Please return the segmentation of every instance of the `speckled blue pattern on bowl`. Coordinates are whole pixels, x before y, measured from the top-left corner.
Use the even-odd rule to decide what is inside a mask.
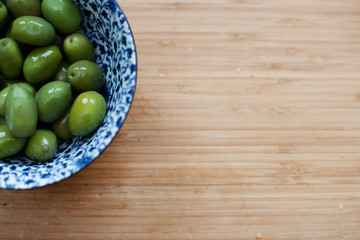
[[[137,64],[134,40],[128,23],[123,12],[117,4],[115,0],[83,0],[81,1],[74,1],[83,14],[84,20],[79,32],[86,34],[90,39],[96,48],[97,54],[96,62],[101,66],[106,76],[106,89],[102,92],[107,102],[107,114],[103,123],[100,127],[93,135],[88,137],[74,138],[73,140],[59,143],[59,148],[53,161],[46,163],[36,163],[28,159],[21,153],[14,157],[8,159],[0,160],[0,188],[9,189],[28,189],[48,185],[64,179],[76,173],[85,167],[98,157],[110,143],[117,133],[122,125],[128,112],[133,99],[135,89],[137,72]]]

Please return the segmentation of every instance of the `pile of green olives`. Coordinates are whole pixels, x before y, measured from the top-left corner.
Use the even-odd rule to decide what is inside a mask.
[[[0,0],[0,159],[12,156],[23,150],[30,159],[41,162],[51,160],[57,151],[58,139],[68,140],[76,136],[85,136],[94,132],[104,120],[106,112],[106,103],[104,97],[98,92],[104,87],[105,77],[101,68],[93,62],[95,58],[95,48],[86,36],[76,32],[82,21],[82,16],[74,3],[70,0]]]

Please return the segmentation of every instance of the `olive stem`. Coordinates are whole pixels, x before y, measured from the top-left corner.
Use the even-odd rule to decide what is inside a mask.
[[[44,145],[42,148],[43,152],[48,152],[49,150],[49,146],[48,145]]]

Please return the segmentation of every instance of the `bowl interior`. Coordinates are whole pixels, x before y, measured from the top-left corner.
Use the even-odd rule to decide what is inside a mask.
[[[133,37],[128,23],[125,16],[115,0],[106,1],[96,0],[80,1],[73,1],[78,7],[83,15],[83,22],[78,32],[82,33],[89,37],[95,48],[97,54],[96,63],[101,66],[106,76],[106,86],[101,93],[105,97],[107,104],[107,113],[104,121],[97,131],[90,136],[86,137],[77,137],[68,141],[59,141],[59,147],[54,159],[52,161],[44,163],[38,163],[30,160],[22,153],[7,159],[0,160],[0,188],[11,189],[26,189],[43,186],[57,182],[66,178],[79,171],[89,164],[100,155],[110,143],[116,135],[124,121],[131,105],[135,89],[137,72],[135,46]]]

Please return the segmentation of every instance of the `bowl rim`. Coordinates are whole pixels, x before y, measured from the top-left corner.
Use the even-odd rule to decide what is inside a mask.
[[[81,167],[75,171],[74,171],[69,175],[57,180],[45,182],[44,184],[39,184],[35,181],[34,184],[30,184],[25,187],[18,187],[14,186],[5,187],[0,185],[0,190],[11,190],[16,191],[36,189],[40,188],[44,188],[66,180],[75,175],[81,172],[89,166],[93,162],[100,157],[103,152],[108,148],[115,139],[119,133],[122,127],[126,121],[130,113],[134,100],[136,93],[138,73],[138,58],[137,51],[136,42],[133,31],[126,15],[116,0],[110,0],[115,6],[118,12],[119,10],[124,17],[125,23],[129,26],[129,31],[134,48],[135,66],[134,79],[135,83],[133,88],[134,90],[132,94],[132,98],[129,104],[129,107],[123,120],[119,126],[117,131],[113,138],[112,138],[107,146],[99,152],[100,153],[96,157],[89,161]]]

